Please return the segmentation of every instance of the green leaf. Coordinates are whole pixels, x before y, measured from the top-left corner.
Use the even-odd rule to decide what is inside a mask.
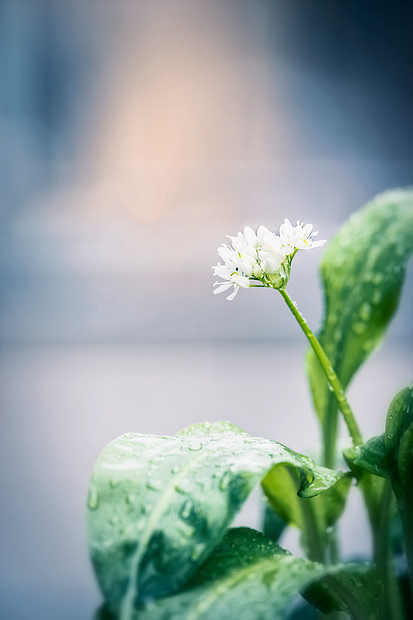
[[[299,493],[303,496],[311,497],[328,488],[345,474],[319,467],[309,458],[298,454],[282,445],[270,440],[252,437],[237,427],[225,422],[190,426],[175,437],[144,435],[130,433],[115,440],[106,447],[97,461],[90,483],[88,519],[88,538],[91,557],[102,592],[113,610],[120,610],[122,618],[127,618],[130,611],[137,602],[160,597],[176,590],[190,578],[220,540],[237,512],[255,485],[278,463],[285,463],[299,469],[301,482]]]
[[[349,448],[343,451],[344,456],[351,469],[356,473],[356,467],[380,477],[390,478],[390,466],[388,453],[385,444],[385,434],[382,435],[373,437],[362,445]]]
[[[348,220],[327,247],[322,260],[321,271],[325,297],[325,313],[322,327],[318,337],[341,381],[343,388],[347,386],[356,371],[380,341],[397,307],[405,274],[405,267],[413,248],[413,190],[391,190],[380,195]],[[307,366],[315,407],[322,423],[328,418],[335,419],[337,408],[335,397],[330,390],[322,369],[312,350],[307,355]]]
[[[377,617],[375,604],[381,587],[370,566],[354,565],[344,565],[326,566],[306,560],[295,558],[263,535],[247,528],[237,528],[228,531],[222,542],[199,570],[186,590],[175,595],[160,599],[139,609],[130,620],[208,620],[215,618],[222,620],[232,620],[238,617],[244,620],[283,620],[300,591],[307,590],[311,584],[320,583],[319,587],[305,593],[311,602],[328,611],[335,609],[347,611],[351,616],[369,620]],[[330,582],[324,582],[327,576]]]
[[[302,543],[310,559],[322,561],[324,556],[324,551],[328,537],[328,531],[336,522],[344,510],[347,497],[352,481],[351,475],[344,476],[322,494],[310,499],[299,497],[296,492],[299,487],[299,477],[296,470],[287,465],[279,465],[272,468],[262,481],[263,490],[275,512],[287,523],[296,527],[303,531]]]
[[[387,453],[396,453],[395,456],[397,459],[397,453],[400,442],[404,433],[413,422],[413,382],[398,392],[391,402],[386,420],[385,439],[385,445]]]
[[[379,602],[383,587],[375,569],[369,563],[363,564],[341,564],[333,566],[330,573],[322,577],[320,581],[313,585],[303,594],[310,603],[325,614],[335,611],[340,611],[348,613],[350,617],[362,620],[376,620],[379,616]]]
[[[398,392],[390,404],[386,421],[386,429],[384,434],[372,438],[362,445],[347,449],[342,453],[350,466],[356,473],[355,466],[378,476],[400,480],[406,489],[411,489],[413,459],[411,449],[411,436],[413,425],[413,382],[410,385]]]

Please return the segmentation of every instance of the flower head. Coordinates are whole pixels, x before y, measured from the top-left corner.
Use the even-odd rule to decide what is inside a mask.
[[[290,277],[291,262],[298,250],[323,246],[326,240],[316,241],[312,240],[318,233],[312,231],[312,224],[305,225],[298,221],[295,227],[286,218],[282,225],[278,235],[270,231],[265,226],[260,226],[256,232],[248,226],[234,237],[229,237],[232,245],[224,244],[218,248],[218,254],[224,262],[213,267],[213,273],[224,281],[214,283],[214,293],[221,293],[233,287],[233,292],[226,298],[231,301],[236,295],[240,287],[247,288],[254,282],[253,286],[269,287],[279,289],[285,287]]]
[[[318,231],[312,232],[313,225],[309,224],[305,225],[298,220],[296,226],[293,226],[290,221],[286,218],[280,228],[280,238],[282,243],[282,247],[289,253],[294,252],[294,250],[309,249],[321,246],[325,244],[327,240],[312,241],[318,235]]]

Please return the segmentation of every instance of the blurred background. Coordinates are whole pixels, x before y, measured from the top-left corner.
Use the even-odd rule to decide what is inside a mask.
[[[105,443],[126,431],[172,434],[191,422],[226,418],[257,435],[264,435],[315,455],[320,442],[301,362],[307,345],[279,297],[269,291],[241,291],[233,303],[211,295],[217,246],[247,224],[277,229],[284,217],[312,222],[322,238],[330,239],[348,215],[384,189],[413,184],[412,98],[413,10],[410,2],[312,0],[0,0],[0,267],[1,531],[0,616],[6,620],[89,619],[101,600],[88,560],[85,533],[87,485],[94,462]],[[387,407],[394,393],[412,378],[412,271],[410,267],[398,315],[391,325],[385,345],[361,370],[348,393],[366,436],[382,432]],[[322,249],[297,256],[290,290],[312,327],[319,324],[322,306],[317,267]],[[346,558],[368,554],[370,546],[362,508],[354,491],[351,512],[343,526]],[[256,525],[257,501],[248,505],[238,522]],[[292,535],[283,543],[293,550],[297,543]]]

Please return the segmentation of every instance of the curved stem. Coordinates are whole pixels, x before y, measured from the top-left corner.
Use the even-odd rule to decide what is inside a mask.
[[[308,340],[313,350],[321,365],[329,383],[336,397],[339,409],[342,413],[354,445],[361,445],[363,442],[360,430],[344,392],[342,385],[323,348],[292,300],[285,289],[278,289],[280,293]]]

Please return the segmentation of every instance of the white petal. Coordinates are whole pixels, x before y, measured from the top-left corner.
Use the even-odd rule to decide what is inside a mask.
[[[313,227],[312,224],[308,224],[304,226],[302,232],[303,237],[307,237],[309,236],[311,232]]]
[[[298,248],[301,249],[310,249],[323,246],[327,241],[328,240],[322,240],[314,241],[310,240],[303,248]]]
[[[215,289],[213,291],[214,294],[217,294],[225,291],[233,285],[231,282],[227,282],[222,284]]]
[[[264,244],[271,236],[273,233],[270,232],[266,227],[261,225],[258,229],[257,234],[257,240],[260,245]]]
[[[257,238],[256,234],[252,228],[248,226],[244,226],[244,237],[246,244],[255,247],[257,243]]]
[[[250,284],[250,282],[248,278],[237,274],[233,274],[232,277],[232,281],[238,285],[244,288],[249,288]]]
[[[224,245],[223,245],[217,249],[219,256],[223,259],[226,264],[233,264],[233,263],[237,256],[233,248],[229,248],[228,246]]]
[[[228,268],[226,265],[219,265],[219,264],[213,268],[214,270],[213,275],[217,276],[223,279],[230,279],[232,272],[233,274],[233,269]]]
[[[239,287],[234,285],[234,289],[233,293],[229,295],[226,299],[232,301],[238,293]]]

